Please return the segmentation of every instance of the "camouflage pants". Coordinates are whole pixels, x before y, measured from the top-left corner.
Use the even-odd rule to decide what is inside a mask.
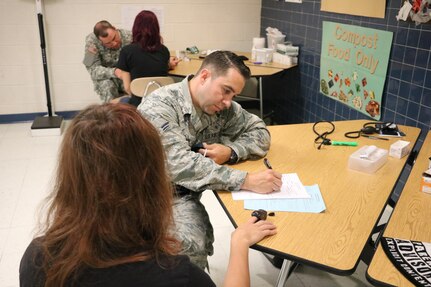
[[[208,265],[207,260],[207,256],[213,254],[213,245],[214,239],[213,228],[209,220],[209,216],[200,200],[201,194],[193,192],[191,195],[187,195],[182,197],[178,197],[174,199],[174,204],[173,209],[175,224],[175,235],[182,244],[181,254],[188,255],[191,261],[196,265],[203,269]]]
[[[124,95],[125,91],[123,85],[122,80],[117,78],[112,78],[110,79],[94,81],[93,80],[94,85],[94,89],[96,93],[100,96],[100,98],[104,103],[108,102],[113,99]]]

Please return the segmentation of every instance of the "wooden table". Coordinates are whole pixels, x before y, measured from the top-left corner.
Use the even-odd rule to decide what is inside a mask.
[[[383,236],[390,237],[427,242],[431,242],[431,194],[424,193],[420,191],[421,174],[428,169],[429,161],[431,154],[431,132],[428,132],[427,136],[420,151],[416,161],[394,210],[385,229]],[[386,286],[390,285],[397,286],[415,286],[402,275],[390,261],[387,257],[380,244],[367,270],[367,279],[375,285]]]
[[[249,67],[251,72],[251,76],[257,78],[259,82],[259,97],[258,99],[260,107],[260,117],[263,118],[263,90],[262,77],[269,76],[273,75],[287,69],[293,68],[298,65],[285,65],[276,63],[256,64],[250,61],[243,62]],[[169,75],[174,76],[184,77],[191,74],[195,74],[201,66],[203,59],[199,58],[199,54],[186,54],[191,59],[188,61],[180,61],[177,66],[173,69],[169,71]],[[251,59],[250,53],[244,52],[235,52],[239,55],[243,55]]]
[[[391,138],[387,141],[362,138],[356,139],[359,143],[359,147],[337,146],[324,146],[319,151],[314,143],[316,136],[312,130],[313,123],[303,124],[272,126],[267,127],[271,133],[271,147],[267,156],[273,168],[282,173],[297,173],[304,186],[318,184],[327,209],[320,214],[306,213],[280,212],[268,219],[277,224],[278,234],[263,240],[252,248],[300,263],[316,267],[340,275],[351,275],[356,268],[363,250],[370,238],[406,162],[407,158],[397,159],[389,157],[385,165],[374,174],[368,174],[348,169],[348,157],[362,145],[374,145],[386,149],[399,138]],[[243,201],[233,201],[230,192],[214,192],[233,224],[245,222],[250,216],[251,210],[244,210]],[[342,141],[349,140],[344,137],[344,132],[359,130],[366,121],[362,120],[334,122],[336,129],[328,138]],[[242,162],[232,167],[251,172],[263,170],[265,167],[262,160]],[[412,127],[400,126],[401,130],[408,135],[402,139],[409,141],[414,145],[420,133],[420,129]],[[328,124],[322,124],[317,127],[320,132],[327,130]]]
[[[190,74],[195,74],[200,67],[202,63],[202,59],[195,59],[193,58],[188,61],[180,61],[177,66],[173,69],[169,71],[169,75],[175,76],[184,77]],[[245,61],[245,63],[250,69],[252,77],[256,77],[269,76],[293,67],[297,65],[287,66],[284,68],[279,67],[279,65],[274,66],[253,64],[249,61]]]

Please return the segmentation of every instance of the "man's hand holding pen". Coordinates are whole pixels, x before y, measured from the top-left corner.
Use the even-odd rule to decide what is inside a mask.
[[[253,173],[248,173],[246,178],[241,188],[242,189],[253,191],[253,192],[265,194],[280,190],[282,183],[282,175],[274,170],[273,170],[271,165],[267,159],[265,159],[264,164],[268,168],[264,171]]]

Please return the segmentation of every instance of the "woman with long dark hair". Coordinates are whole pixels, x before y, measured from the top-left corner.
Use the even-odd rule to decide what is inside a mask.
[[[20,268],[20,286],[211,286],[215,285],[206,273],[191,263],[187,256],[177,255],[180,247],[175,235],[169,233],[172,228],[172,187],[165,168],[165,156],[159,135],[155,128],[130,105],[103,104],[91,106],[80,112],[73,120],[65,133],[61,147],[54,188],[47,201],[47,217],[39,236],[32,241],[22,258]],[[238,227],[232,234],[230,263],[224,286],[249,286],[248,247],[265,237],[276,233],[275,226],[267,221],[257,221],[253,216],[247,223]]]
[[[129,103],[135,106],[140,104],[142,98],[132,94],[130,90],[130,84],[133,79],[141,77],[146,77],[167,76],[169,69],[174,67],[179,61],[175,58],[170,59],[170,53],[167,47],[163,45],[163,41],[160,32],[159,22],[156,15],[151,11],[143,10],[136,16],[132,30],[132,43],[122,48],[117,65],[117,68],[121,70],[122,79],[126,92],[131,96]]]

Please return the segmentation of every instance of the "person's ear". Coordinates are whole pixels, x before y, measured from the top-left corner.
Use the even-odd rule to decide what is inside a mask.
[[[202,69],[200,74],[201,80],[202,78],[202,83],[203,83],[208,79],[211,77],[211,72],[207,69]]]

